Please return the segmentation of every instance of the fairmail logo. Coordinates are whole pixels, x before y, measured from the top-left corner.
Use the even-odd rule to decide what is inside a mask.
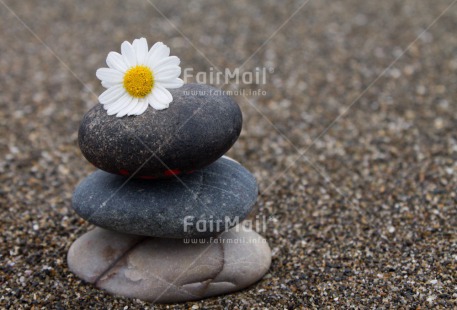
[[[266,85],[268,75],[274,72],[274,68],[257,67],[252,71],[242,71],[239,67],[232,70],[226,68],[223,70],[218,70],[211,66],[208,72],[199,71],[195,73],[193,68],[185,68],[183,71],[183,79],[185,83],[189,83],[191,81],[201,84],[210,84],[215,85],[230,84],[259,85]]]
[[[239,232],[241,228],[253,230],[260,233],[266,231],[267,225],[267,217],[258,215],[253,219],[248,219],[243,221],[242,222],[238,216],[231,218],[226,216],[222,219],[216,219],[212,216],[204,217],[206,216],[202,215],[198,218],[194,216],[186,216],[183,223],[184,233],[192,232],[207,233],[212,233],[225,232],[229,230],[233,227],[233,231]]]

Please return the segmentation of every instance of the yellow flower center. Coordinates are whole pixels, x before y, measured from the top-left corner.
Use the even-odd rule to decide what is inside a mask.
[[[132,96],[138,98],[143,98],[150,93],[154,85],[154,79],[152,71],[146,66],[138,65],[131,68],[125,73],[123,81],[123,85],[126,91]]]

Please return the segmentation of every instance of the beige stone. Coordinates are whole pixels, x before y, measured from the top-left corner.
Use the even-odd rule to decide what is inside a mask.
[[[68,263],[70,270],[82,279],[114,294],[160,303],[179,302],[199,299],[231,292],[242,289],[259,280],[267,271],[271,262],[271,251],[265,239],[253,231],[236,227],[215,239],[204,239],[206,243],[199,242],[194,244],[178,239],[165,239],[128,235],[97,228],[87,233],[74,242],[68,253]]]

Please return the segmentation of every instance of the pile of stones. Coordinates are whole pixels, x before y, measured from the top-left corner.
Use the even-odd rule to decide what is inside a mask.
[[[72,207],[78,215],[98,227],[83,235],[73,243],[68,253],[69,269],[82,279],[113,294],[160,303],[189,301],[240,290],[258,281],[268,271],[271,261],[271,252],[266,240],[255,232],[244,226],[242,221],[250,214],[257,198],[257,184],[253,175],[239,163],[224,155],[238,139],[242,125],[242,116],[239,106],[222,91],[206,85],[188,84],[172,91],[173,101],[168,109],[160,111],[149,108],[142,115],[119,118],[107,114],[102,105],[97,105],[85,114],[79,130],[79,145],[85,158],[99,169],[87,177],[77,187],[72,198]]]

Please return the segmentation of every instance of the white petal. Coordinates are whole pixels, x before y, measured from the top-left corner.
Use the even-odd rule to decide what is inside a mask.
[[[144,100],[143,98],[138,98],[138,101],[136,105],[132,105],[132,108],[129,110],[127,114],[128,116],[133,115],[137,115],[135,114],[137,110],[142,107],[142,104]]]
[[[107,88],[107,89],[116,85],[117,84],[119,83],[112,83],[104,81],[102,81],[101,84],[103,87]]]
[[[141,98],[138,103],[135,109],[131,110],[128,114],[129,116],[132,115],[141,115],[147,108],[148,104],[147,99]]]
[[[156,109],[159,110],[165,109],[169,107],[169,103],[173,100],[172,96],[168,90],[159,85],[156,85],[153,90],[150,96],[148,96],[148,101],[151,106]]]
[[[127,66],[123,58],[119,53],[115,52],[110,52],[107,57],[106,61],[107,65],[111,68],[119,71],[125,73],[127,70]]]
[[[109,116],[110,115],[114,115],[118,113],[120,111],[124,109],[129,106],[133,100],[133,97],[129,97],[127,98],[123,98],[126,100],[119,101],[116,106],[113,106],[107,110]]]
[[[182,67],[173,65],[174,66],[168,65],[170,66],[162,66],[154,71],[155,74],[161,74],[163,72],[167,72],[172,71],[176,72],[180,74],[181,70],[181,68]]]
[[[151,68],[153,70],[158,71],[164,67],[173,66],[179,66],[180,62],[180,59],[176,56],[171,56],[162,59],[155,63],[151,64],[152,65]]]
[[[144,64],[145,59],[148,53],[148,47],[147,42],[145,38],[141,38],[139,39],[135,39],[133,42],[133,47],[135,51],[137,60],[137,64]]]
[[[159,83],[162,87],[170,89],[183,87],[184,82],[180,78],[176,78],[174,79],[162,81],[156,80],[156,83]]]
[[[179,77],[181,73],[181,68],[176,66],[172,66],[174,67],[169,67],[165,69],[163,69],[159,71],[153,72],[154,75],[154,79],[158,81],[162,81],[171,80]]]
[[[99,98],[100,103],[105,104],[109,103],[114,101],[123,95],[125,92],[123,85],[119,84],[109,88],[100,95]]]
[[[148,102],[151,107],[157,110],[161,110],[166,109],[169,107],[169,103],[165,103],[158,101],[152,94],[148,96]]]
[[[160,96],[161,100],[161,101],[170,103],[173,99],[173,98],[170,92],[162,86],[160,85],[156,85],[153,92],[157,93],[156,94],[156,96]]]
[[[114,101],[110,103],[102,105],[106,111],[111,112],[115,111],[114,114],[120,111],[120,110],[126,103],[131,101],[132,97],[127,93],[126,93],[121,96],[121,97]],[[109,113],[110,115],[114,113]]]
[[[148,54],[146,65],[150,67],[151,69],[153,64],[159,62],[160,60],[169,56],[170,51],[169,47],[165,45],[161,42],[157,42],[151,49]]]
[[[106,68],[101,68],[96,71],[96,77],[102,81],[105,81],[109,83],[121,83],[123,80],[123,75],[121,72],[114,69]]]
[[[148,53],[148,57],[162,45],[164,44],[162,42],[158,42],[154,44],[150,49]]]
[[[136,53],[133,47],[129,42],[125,41],[124,41],[121,46],[121,50],[124,60],[128,67],[132,67],[137,65]]]
[[[148,107],[148,101],[149,100],[145,99],[143,101],[143,106],[141,107],[142,108],[136,111],[136,115],[140,115],[144,113]]]
[[[131,110],[135,109],[138,104],[138,98],[133,98],[133,100],[121,110],[116,114],[116,117],[122,117],[128,114]]]

